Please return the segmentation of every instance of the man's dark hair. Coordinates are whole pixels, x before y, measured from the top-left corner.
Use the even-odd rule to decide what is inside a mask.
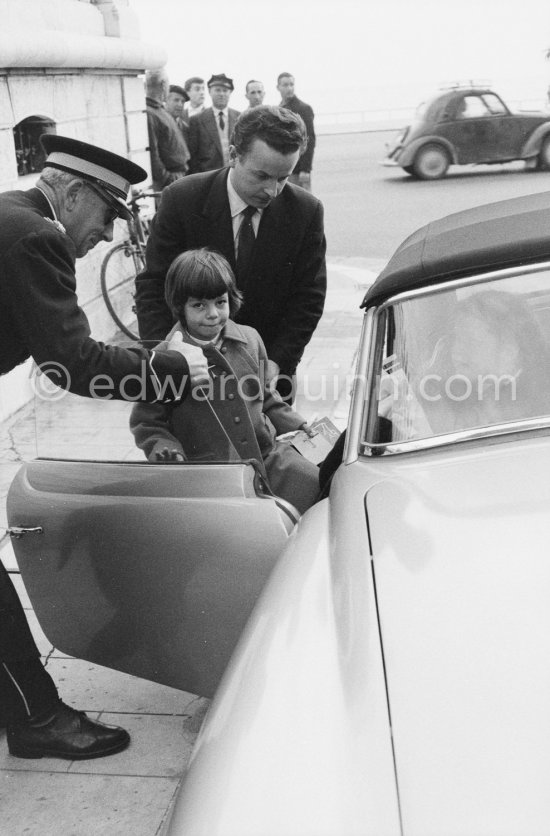
[[[250,79],[246,84],[245,88],[245,92],[248,92],[248,88],[250,84],[255,83],[262,84],[264,83],[256,79]]]
[[[278,75],[277,80],[277,84],[279,84],[282,78],[288,77],[290,78],[294,78],[293,74],[292,74],[288,72],[283,72]]]
[[[205,82],[203,78],[195,76],[190,78],[185,81],[184,85],[185,91],[189,91],[190,90],[192,85],[195,84],[204,84]]]
[[[169,87],[169,93],[175,93],[181,96],[186,100],[188,100],[188,96],[185,90],[185,89],[178,85],[172,85],[172,83]]]
[[[263,141],[271,148],[283,154],[289,154],[297,151],[304,152],[307,145],[307,133],[305,125],[301,117],[293,112],[281,107],[273,106],[259,106],[242,112],[236,123],[231,139],[238,155],[242,155],[248,152],[254,140],[259,139]]]

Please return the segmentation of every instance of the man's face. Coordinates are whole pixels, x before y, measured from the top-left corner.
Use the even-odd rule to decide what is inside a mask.
[[[75,246],[77,258],[82,258],[101,241],[113,241],[113,225],[117,214],[107,200],[102,198],[98,192],[84,181],[78,186],[74,185],[70,188],[66,203],[66,211],[59,217],[65,228],[68,236]]]
[[[183,116],[185,99],[180,93],[174,92],[169,92],[166,102],[166,110],[175,118]]]
[[[270,147],[267,143],[260,139],[255,139],[247,153],[238,155],[234,146],[229,147],[231,172],[231,182],[237,193],[248,205],[263,209],[282,191],[299,158],[299,150],[288,154],[284,154]]]
[[[190,103],[194,109],[204,104],[205,96],[205,83],[193,83],[187,92],[190,98]]]
[[[290,76],[283,76],[278,83],[277,88],[281,96],[283,102],[287,101],[294,96],[294,86],[295,82],[294,77]]]
[[[230,89],[223,85],[216,84],[209,87],[209,91],[212,101],[213,107],[217,109],[225,109],[228,105],[231,93]]]
[[[265,94],[265,90],[263,84],[260,82],[252,82],[247,86],[246,97],[248,100],[251,107],[262,105]]]

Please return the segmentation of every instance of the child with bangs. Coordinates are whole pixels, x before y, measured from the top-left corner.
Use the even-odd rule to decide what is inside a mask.
[[[282,400],[277,392],[270,389],[265,380],[268,358],[258,331],[248,326],[237,324],[232,319],[242,303],[242,294],[237,288],[232,270],[225,258],[216,252],[203,248],[184,252],[176,257],[167,272],[165,289],[166,301],[177,321],[167,337],[167,342],[178,331],[185,342],[200,346],[207,357],[211,379],[207,385],[196,387],[184,400],[171,404],[135,404],[129,423],[137,444],[151,462],[219,461],[256,459],[272,492],[289,502],[301,513],[315,503],[319,489],[319,469],[302,456],[286,441],[278,441],[276,436],[301,429],[309,431],[305,419]]]

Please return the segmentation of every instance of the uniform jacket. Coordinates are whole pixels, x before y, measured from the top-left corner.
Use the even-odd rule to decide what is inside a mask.
[[[237,322],[251,326],[258,331],[265,345],[269,358],[278,364],[284,375],[294,372],[322,314],[326,290],[325,239],[323,227],[323,208],[319,199],[289,183],[263,212],[249,274],[245,279],[237,277],[237,283],[244,294],[244,303],[236,318]],[[236,272],[233,233],[227,191],[228,168],[187,177],[164,191],[147,246],[147,267],[136,280],[136,301],[141,337],[150,340],[162,340],[173,324],[173,319],[164,299],[164,281],[167,270],[174,257],[185,250],[207,246],[222,253]]]
[[[297,97],[293,96],[290,100],[280,105],[301,116],[305,124],[308,138],[308,143],[305,151],[299,159],[294,169],[294,173],[305,172],[311,172],[313,164],[313,159],[316,142],[314,126],[314,113],[312,107]]]
[[[154,189],[160,191],[166,186],[186,173],[188,168],[189,154],[188,147],[181,129],[174,118],[165,109],[161,103],[148,97],[146,100],[149,144],[153,185]]]
[[[222,343],[219,348],[208,346],[203,349],[207,357],[211,376],[210,385],[192,393],[177,405],[137,404],[133,408],[130,425],[138,445],[152,462],[163,447],[180,452],[189,460],[234,461],[254,459],[260,464],[274,492],[293,504],[302,512],[314,502],[318,492],[318,469],[286,443],[276,442],[275,436],[297,430],[305,423],[305,419],[284,402],[265,385],[266,352],[258,333],[250,327],[238,325],[229,319],[225,325]],[[185,341],[190,341],[178,323],[168,336],[168,340],[176,330],[182,331]]]
[[[151,364],[151,353],[140,348],[123,349],[98,343],[91,338],[87,317],[79,306],[76,294],[75,263],[75,250],[70,238],[54,224],[49,203],[38,188],[28,190],[7,192],[0,195],[0,374],[6,373],[30,356],[45,370],[49,367],[53,382],[79,395],[90,395],[90,382],[98,375],[106,375],[113,385],[95,390],[98,397],[156,399],[157,395],[152,367],[162,385],[169,375],[178,389],[182,384],[183,372],[188,373],[187,365],[179,355],[173,352],[157,352]],[[124,380],[129,375],[135,375],[137,380]]]
[[[188,144],[191,157],[189,167],[190,173],[206,172],[221,168],[224,164],[222,147],[214,111],[211,107],[206,109],[201,113],[189,119],[189,131]],[[231,137],[235,123],[240,113],[236,110],[228,108],[228,136]]]

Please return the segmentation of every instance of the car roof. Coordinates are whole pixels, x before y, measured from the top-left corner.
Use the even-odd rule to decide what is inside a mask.
[[[385,268],[365,295],[362,307],[378,305],[395,294],[417,288],[435,286],[452,278],[539,261],[550,260],[550,192],[542,193],[511,199],[481,206],[450,215],[426,225],[415,232],[400,245]]]

